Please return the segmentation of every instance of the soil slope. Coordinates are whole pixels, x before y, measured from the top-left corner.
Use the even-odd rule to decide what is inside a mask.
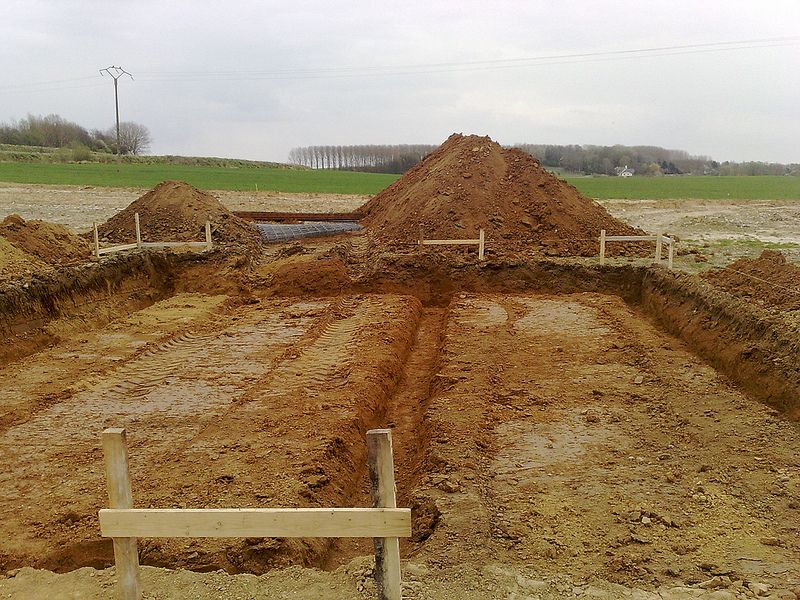
[[[800,267],[786,261],[785,257],[778,251],[764,250],[758,259],[743,258],[722,269],[710,271],[702,275],[709,282],[735,296],[752,300],[762,305],[786,311],[800,310]]]
[[[135,241],[134,213],[139,213],[143,241],[203,241],[206,220],[212,223],[212,235],[215,242],[227,244],[240,244],[250,247],[260,247],[261,241],[259,233],[245,221],[235,216],[212,195],[181,181],[165,181],[133,202],[125,209],[98,227],[100,237],[112,242],[126,243]]]
[[[364,208],[363,223],[385,241],[413,242],[422,236],[428,239],[477,238],[479,228],[484,228],[487,238],[496,246],[501,240],[511,246],[524,241],[528,247],[544,246],[551,254],[574,255],[592,255],[597,253],[600,229],[606,229],[609,235],[636,235],[642,232],[612,217],[605,209],[544,169],[535,158],[517,149],[505,149],[487,137],[453,134],[436,150],[396,182],[372,199]],[[611,245],[609,251],[638,250],[631,246]]]
[[[65,227],[60,225],[38,220],[25,221],[20,215],[13,214],[6,217],[0,224],[0,237],[4,238],[18,249],[45,262],[53,264],[70,264],[85,261],[90,257],[90,248],[88,243]]]
[[[0,281],[20,276],[30,272],[44,268],[44,265],[37,259],[25,253],[17,248],[4,238],[0,236]]]

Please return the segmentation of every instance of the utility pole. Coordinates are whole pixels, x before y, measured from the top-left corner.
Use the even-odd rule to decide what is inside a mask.
[[[118,98],[118,79],[124,75],[129,76],[132,81],[134,76],[121,67],[112,65],[112,66],[100,70],[101,75],[108,75],[112,77],[114,84],[116,116],[116,130],[117,150],[117,154],[121,155],[120,132],[119,105]]]

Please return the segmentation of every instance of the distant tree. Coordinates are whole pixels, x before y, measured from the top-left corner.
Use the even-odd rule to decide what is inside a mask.
[[[120,154],[131,154],[136,155],[144,153],[149,149],[152,142],[150,133],[146,126],[133,122],[120,122],[120,136],[119,140],[120,146]],[[107,131],[107,136],[114,140],[114,145],[116,145],[116,129],[113,127]]]

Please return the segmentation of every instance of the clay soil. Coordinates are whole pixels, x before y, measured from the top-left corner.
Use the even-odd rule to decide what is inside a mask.
[[[400,505],[413,507],[413,538],[401,542],[408,598],[622,598],[746,597],[747,583],[768,585],[775,598],[787,598],[800,578],[800,438],[797,424],[748,395],[699,358],[685,342],[666,333],[629,298],[601,292],[571,292],[557,284],[551,290],[509,291],[513,278],[500,285],[471,283],[457,274],[475,259],[456,250],[424,268],[429,274],[437,264],[445,271],[421,283],[402,254],[376,263],[364,236],[294,243],[292,252],[271,251],[233,287],[219,266],[200,262],[173,277],[164,297],[137,309],[119,309],[105,327],[65,319],[55,343],[0,369],[0,567],[14,576],[0,582],[0,598],[52,597],[55,589],[79,590],[88,598],[111,598],[114,573],[79,567],[105,568],[114,561],[110,542],[99,537],[96,513],[106,502],[99,434],[105,426],[123,426],[128,432],[135,504],[140,507],[309,506],[369,506],[363,437],[369,427],[392,427]],[[141,563],[174,570],[145,569],[146,590],[151,598],[371,597],[370,541],[253,539],[141,540]],[[219,570],[246,575],[199,574]]]
[[[800,596],[800,441],[797,362],[800,334],[770,311],[696,277],[643,266],[594,264],[591,259],[544,260],[490,249],[487,262],[477,265],[473,249],[376,247],[374,237],[364,234],[275,245],[258,252],[144,260],[133,275],[120,275],[134,254],[61,274],[62,279],[1,288],[0,394],[0,564],[0,598],[113,597],[113,546],[100,536],[96,512],[107,504],[99,435],[105,427],[126,427],[136,507],[232,507],[369,506],[364,433],[372,427],[393,429],[399,505],[412,507],[413,536],[401,542],[405,597],[422,600],[567,598],[724,599],[764,596],[794,600]],[[139,542],[146,598],[374,598],[369,540],[249,539],[152,539]],[[743,347],[714,342],[720,326]],[[774,386],[746,385],[748,376],[774,379]],[[200,209],[186,228],[192,236],[203,217]],[[15,255],[13,268],[24,268],[28,255]],[[78,283],[67,291],[70,272]]]

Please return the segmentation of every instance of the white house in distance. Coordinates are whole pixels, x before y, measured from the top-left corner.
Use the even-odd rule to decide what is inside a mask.
[[[616,167],[615,169],[616,175],[622,177],[631,177],[635,174],[635,169],[629,168],[626,164],[625,167]]]

